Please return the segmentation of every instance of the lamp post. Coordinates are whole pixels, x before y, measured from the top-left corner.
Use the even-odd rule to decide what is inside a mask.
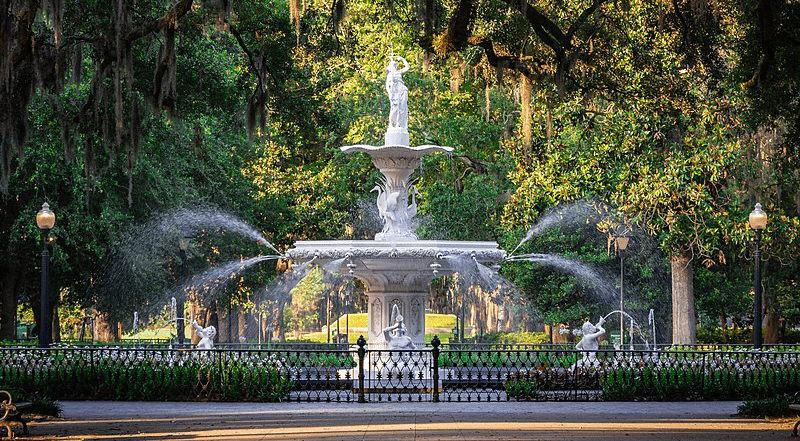
[[[765,228],[767,221],[767,215],[762,209],[760,203],[756,203],[754,210],[749,215],[749,226],[755,231],[754,246],[754,309],[753,338],[754,348],[759,350],[762,346],[762,312],[761,299],[762,295],[761,276],[761,252],[760,247],[761,231]]]
[[[345,342],[349,344],[349,318],[350,304],[351,296],[353,292],[353,284],[352,286],[353,281],[351,281],[350,289],[345,294],[345,303],[346,325],[346,335]]]
[[[52,338],[49,298],[49,272],[50,254],[48,246],[49,234],[55,223],[55,214],[49,209],[49,204],[45,202],[36,216],[37,225],[40,229],[42,234],[42,267],[41,290],[40,315],[39,338],[39,347],[46,348],[50,345]]]
[[[620,303],[619,307],[620,311],[620,347],[624,347],[624,314],[623,316],[624,307],[623,303],[624,297],[623,283],[624,267],[624,252],[628,245],[630,237],[627,234],[627,230],[623,230],[622,233],[618,234],[615,238],[616,245],[619,253],[620,261]]]
[[[185,326],[184,313],[185,303],[185,287],[181,291],[178,296],[176,307],[176,331],[179,345],[183,345],[185,338]],[[182,264],[182,279],[185,283],[188,275],[187,266],[187,252],[192,235],[191,230],[187,227],[181,227],[181,235],[178,242]]]

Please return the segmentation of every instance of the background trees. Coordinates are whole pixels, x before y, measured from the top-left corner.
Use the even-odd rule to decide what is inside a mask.
[[[263,0],[245,2],[176,0],[85,2],[3,0],[0,18],[0,143],[2,324],[13,320],[17,302],[38,303],[37,235],[32,216],[46,199],[58,214],[54,245],[55,292],[67,303],[100,305],[102,279],[124,229],[180,205],[216,206],[245,218],[281,248],[303,238],[369,238],[376,226],[364,198],[378,176],[365,155],[345,157],[337,149],[344,144],[381,142],[387,105],[380,82],[389,49],[405,56],[416,67],[404,77],[410,88],[412,142],[454,146],[453,156],[428,156],[416,177],[421,196],[420,235],[432,238],[497,240],[511,250],[527,228],[558,204],[589,198],[613,207],[603,224],[547,234],[525,245],[529,251],[571,250],[575,259],[616,274],[604,239],[612,223],[632,225],[655,241],[664,258],[632,258],[632,289],[659,306],[667,323],[669,306],[648,282],[672,260],[684,279],[693,280],[701,322],[748,324],[750,235],[745,216],[759,200],[774,219],[765,235],[768,340],[777,338],[778,316],[791,326],[795,321],[797,261],[793,251],[799,225],[797,76],[798,5],[779,1],[649,0],[552,2],[504,0],[283,1]],[[588,292],[570,275],[520,264],[503,270],[523,288],[529,310],[546,322],[575,322],[598,313]],[[158,291],[178,280],[176,256],[166,252],[160,259],[163,281],[140,289]],[[196,259],[196,269],[260,250],[239,244],[222,246],[218,257]],[[254,286],[273,276],[270,268],[251,281]],[[13,328],[0,324],[0,338],[13,338]],[[198,237],[198,248],[216,246],[210,238]],[[676,291],[677,301],[686,303],[693,293]],[[105,308],[126,312],[121,302]]]

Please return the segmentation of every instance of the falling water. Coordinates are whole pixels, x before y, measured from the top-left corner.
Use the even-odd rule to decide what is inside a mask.
[[[165,231],[173,231],[180,233],[179,228],[187,228],[193,231],[197,230],[215,228],[221,228],[250,238],[268,247],[279,255],[281,254],[262,234],[239,218],[233,215],[209,208],[190,209],[184,208],[166,213],[158,222],[155,228]]]
[[[562,256],[547,254],[532,253],[532,254],[519,255],[507,260],[514,261],[527,261],[550,265],[570,273],[578,277],[604,301],[609,302],[619,298],[614,286],[586,265]]]
[[[556,225],[574,221],[577,219],[589,220],[597,217],[598,213],[595,203],[589,200],[581,200],[570,204],[563,205],[558,207],[541,218],[534,226],[530,228],[525,236],[509,254],[509,258],[525,243],[535,236],[537,236],[546,230]]]
[[[182,290],[189,288],[190,291],[199,290],[203,292],[203,297],[207,300],[212,300],[217,298],[221,289],[230,282],[236,279],[237,275],[255,264],[268,260],[272,260],[280,258],[280,256],[258,256],[248,259],[231,261],[217,267],[212,268],[202,273],[195,275],[180,288]]]

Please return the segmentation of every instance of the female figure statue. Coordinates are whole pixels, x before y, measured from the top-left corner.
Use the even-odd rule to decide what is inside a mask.
[[[403,81],[402,74],[409,70],[409,64],[403,57],[391,55],[387,68],[386,85],[386,90],[390,100],[389,126],[389,130],[396,129],[407,129],[408,125],[408,90]],[[398,60],[403,63],[403,68],[398,68]]]

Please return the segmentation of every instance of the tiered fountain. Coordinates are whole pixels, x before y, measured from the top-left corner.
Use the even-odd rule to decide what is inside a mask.
[[[364,282],[368,299],[368,339],[370,348],[377,349],[386,348],[388,343],[383,330],[393,324],[392,311],[396,309],[404,318],[407,334],[418,348],[425,346],[425,310],[430,283],[434,278],[448,275],[471,267],[477,272],[489,271],[481,266],[502,261],[506,253],[494,242],[475,242],[419,240],[411,229],[411,220],[417,213],[416,190],[409,180],[413,172],[420,164],[421,157],[430,152],[452,152],[452,147],[425,145],[413,147],[409,146],[407,92],[401,75],[408,70],[408,63],[401,57],[391,56],[387,69],[386,88],[391,104],[389,123],[383,146],[357,145],[341,147],[343,152],[365,152],[371,156],[374,164],[383,174],[382,182],[372,190],[378,192],[377,205],[384,227],[372,240],[328,241],[301,241],[286,252],[287,257],[298,263],[314,262],[329,270],[356,277]],[[402,61],[403,67],[398,69],[398,61]]]

